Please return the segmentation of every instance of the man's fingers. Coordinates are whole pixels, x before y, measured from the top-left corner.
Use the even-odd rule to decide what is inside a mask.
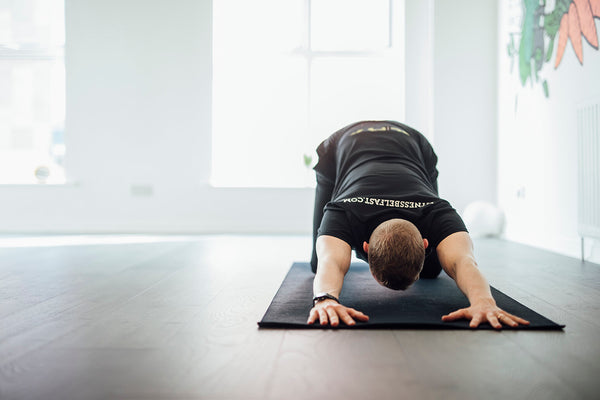
[[[488,312],[487,315],[488,322],[492,325],[493,328],[497,329],[501,329],[502,325],[498,320],[497,316],[492,312]]]
[[[329,318],[330,325],[334,327],[338,325],[339,324],[339,320],[335,307],[331,306],[326,306],[328,307],[325,307],[327,314]]]
[[[321,325],[325,325],[328,323],[328,319],[327,314],[324,309],[318,309],[318,311],[320,322]]]
[[[352,308],[347,308],[347,310],[350,316],[357,320],[365,322],[369,320],[369,317],[365,314]]]
[[[353,319],[344,308],[338,310],[339,316],[342,321],[347,325],[355,325],[355,321]]]
[[[364,322],[369,320],[368,316],[361,312],[344,306],[339,304],[329,304],[322,306],[317,306],[311,309],[307,322],[309,324],[313,324],[318,320],[322,326],[329,324],[333,327],[337,327],[340,323],[340,321],[347,325],[355,325],[357,321],[362,321]]]
[[[506,315],[511,319],[519,324],[524,325],[529,325],[529,321],[514,315],[506,313],[503,313]]]
[[[442,316],[442,320],[445,321],[451,321],[459,319],[466,318],[465,309],[460,309],[449,314]]]
[[[513,320],[509,315],[510,314],[503,313],[499,313],[497,316],[498,321],[503,324],[513,327],[514,327],[518,326],[518,323]]]
[[[481,322],[482,318],[480,315],[475,315],[472,319],[469,325],[472,328],[477,328]]]
[[[441,317],[443,321],[453,321],[459,319],[470,319],[469,327],[475,328],[487,320],[492,327],[496,329],[501,329],[503,324],[512,327],[517,327],[519,324],[528,325],[529,321],[505,312],[496,307],[486,310],[477,309],[478,308],[473,306],[457,310]]]
[[[497,318],[500,323],[513,327],[517,327],[519,325],[518,320],[524,321],[527,325],[529,322],[513,315],[502,311],[498,313]]]
[[[309,314],[309,317],[307,321],[307,324],[312,324],[316,321],[318,314],[317,310],[313,308],[313,310],[312,308]]]

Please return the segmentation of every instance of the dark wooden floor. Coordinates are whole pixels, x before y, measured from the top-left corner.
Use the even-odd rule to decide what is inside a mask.
[[[179,242],[18,248],[0,248],[0,399],[400,399],[600,399],[600,266],[499,240],[477,240],[476,251],[480,266],[492,285],[553,320],[568,325],[563,332],[418,331],[414,330],[352,331],[259,330],[256,326],[292,262],[308,258],[310,239],[305,237],[213,236]]]

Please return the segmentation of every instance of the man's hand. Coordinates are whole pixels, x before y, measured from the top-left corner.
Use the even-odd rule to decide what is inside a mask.
[[[494,329],[502,329],[502,324],[513,327],[520,325],[529,325],[528,321],[501,310],[496,304],[492,296],[489,285],[477,267],[473,253],[473,245],[468,232],[455,232],[441,241],[436,250],[439,260],[446,273],[456,282],[458,287],[467,297],[472,306],[460,309],[442,317],[442,321],[452,321],[460,319],[471,319],[470,327],[476,328],[483,322],[489,322]]]
[[[311,310],[307,323],[312,324],[318,320],[319,320],[321,325],[326,325],[329,323],[333,328],[339,325],[340,320],[347,325],[351,326],[356,324],[355,320],[364,322],[368,321],[369,317],[363,313],[352,308],[346,307],[333,300],[322,300],[315,305]]]
[[[501,329],[503,324],[508,326],[515,327],[519,325],[529,325],[529,321],[508,313],[496,306],[495,302],[490,302],[488,301],[476,303],[467,308],[460,309],[442,317],[442,321],[452,321],[460,319],[467,319],[471,320],[470,325],[471,328],[476,328],[483,322],[489,322],[492,327],[496,329]]]

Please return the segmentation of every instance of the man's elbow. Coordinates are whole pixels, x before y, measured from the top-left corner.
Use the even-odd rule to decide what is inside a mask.
[[[477,263],[475,259],[472,255],[464,255],[464,256],[452,260],[446,263],[446,264],[443,268],[447,275],[456,280],[457,276],[461,274],[465,270],[478,267]]]
[[[318,259],[317,265],[315,267],[315,271],[323,271],[325,270],[334,271],[339,274],[344,275],[348,272],[350,265],[350,261],[342,260],[336,257],[323,256]]]

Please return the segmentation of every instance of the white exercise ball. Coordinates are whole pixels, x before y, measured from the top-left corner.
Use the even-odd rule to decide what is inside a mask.
[[[501,235],[504,229],[505,219],[504,212],[491,203],[482,201],[476,201],[469,204],[465,209],[462,216],[464,222],[472,237],[497,237]]]

